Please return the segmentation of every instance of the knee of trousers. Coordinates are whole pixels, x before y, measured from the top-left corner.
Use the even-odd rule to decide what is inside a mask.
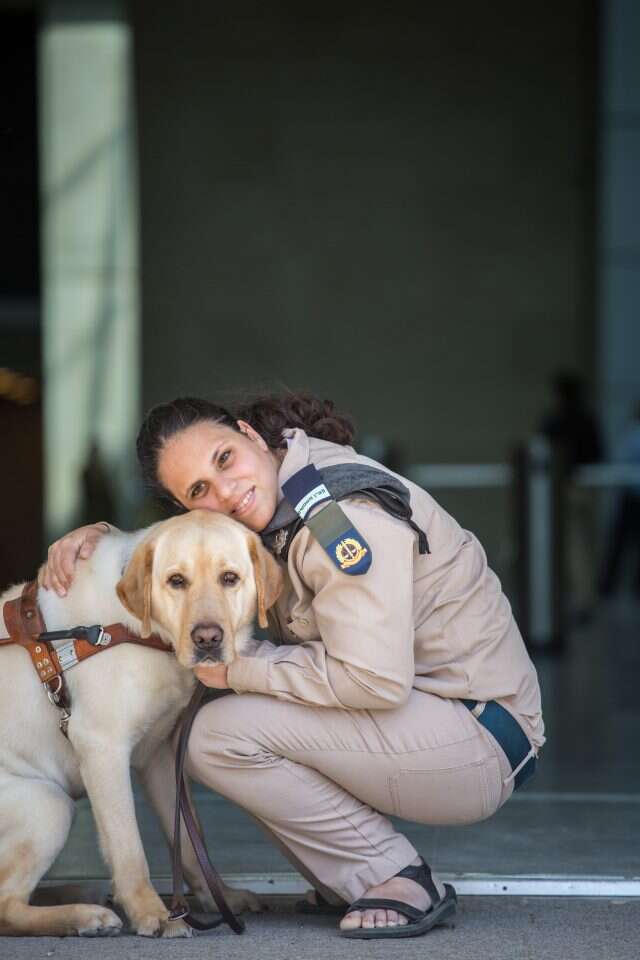
[[[222,785],[228,782],[233,772],[267,766],[277,762],[280,758],[267,749],[258,739],[259,724],[251,721],[251,711],[247,711],[247,704],[238,697],[228,696],[205,705],[195,718],[189,740],[185,762],[187,772],[196,779],[224,793]]]

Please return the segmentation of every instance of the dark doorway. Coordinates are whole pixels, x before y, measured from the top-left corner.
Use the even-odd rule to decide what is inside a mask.
[[[37,119],[37,75],[36,18],[33,13],[0,12],[0,87],[3,91],[3,111],[0,123],[0,181],[2,185],[2,229],[0,237],[0,436],[2,447],[0,478],[0,586],[33,574],[42,557],[42,502],[43,486],[42,463],[41,356]]]

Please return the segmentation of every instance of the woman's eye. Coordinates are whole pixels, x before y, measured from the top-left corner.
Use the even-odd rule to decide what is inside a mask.
[[[220,455],[218,459],[218,466],[224,466],[228,459],[230,455],[230,451],[225,449]]]
[[[197,498],[203,494],[205,490],[205,484],[201,482],[195,484],[191,490],[191,499]]]
[[[220,578],[221,583],[225,586],[232,586],[236,584],[239,580],[239,576],[232,572],[228,571],[223,574]]]
[[[167,582],[169,586],[175,589],[185,589],[187,585],[187,581],[182,575],[178,574],[174,574],[169,577]]]

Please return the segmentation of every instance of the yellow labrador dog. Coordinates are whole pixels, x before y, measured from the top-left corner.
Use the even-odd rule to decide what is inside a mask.
[[[135,933],[148,936],[185,936],[190,932],[183,921],[168,922],[168,912],[151,884],[135,814],[129,767],[135,767],[168,838],[172,836],[175,797],[174,754],[169,740],[196,681],[190,668],[204,660],[228,662],[250,647],[255,610],[264,624],[266,609],[274,603],[282,585],[279,569],[256,535],[228,517],[203,511],[194,511],[133,534],[115,532],[102,538],[91,558],[78,564],[73,585],[64,599],[40,588],[38,599],[48,631],[79,625],[121,623],[143,636],[156,631],[173,649],[176,655],[126,643],[77,664],[65,674],[72,700],[67,740],[58,727],[59,710],[49,702],[26,650],[16,645],[0,646],[0,672],[3,690],[0,699],[0,935],[109,935],[118,933],[122,922],[114,912],[99,905],[79,904],[46,907],[29,905],[29,897],[64,845],[72,823],[75,799],[88,794],[97,825],[101,848],[111,871],[115,899],[123,908]],[[205,909],[214,909],[190,843],[184,838],[184,876]],[[249,892],[225,890],[232,910],[259,909],[257,898]],[[20,585],[0,596],[0,636],[7,637],[1,606],[21,593]]]

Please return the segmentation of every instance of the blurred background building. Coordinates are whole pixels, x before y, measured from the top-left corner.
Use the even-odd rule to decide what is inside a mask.
[[[630,679],[638,663],[637,538],[619,537],[621,501],[637,494],[629,432],[639,397],[640,322],[640,5],[633,0],[574,0],[535,7],[510,3],[375,3],[195,2],[181,5],[165,0],[0,0],[1,135],[0,422],[2,434],[0,582],[31,575],[51,539],[86,519],[108,519],[129,528],[156,515],[137,478],[133,443],[142,412],[155,402],[188,392],[223,400],[246,389],[301,387],[332,398],[355,415],[363,448],[422,481],[461,523],[478,534],[522,619],[541,672],[550,730],[547,766],[532,791],[631,797],[615,809],[637,822],[640,776],[628,753],[640,727]],[[607,821],[586,799],[576,809],[559,799],[559,821]],[[552,662],[542,654],[553,648],[564,655]]]

